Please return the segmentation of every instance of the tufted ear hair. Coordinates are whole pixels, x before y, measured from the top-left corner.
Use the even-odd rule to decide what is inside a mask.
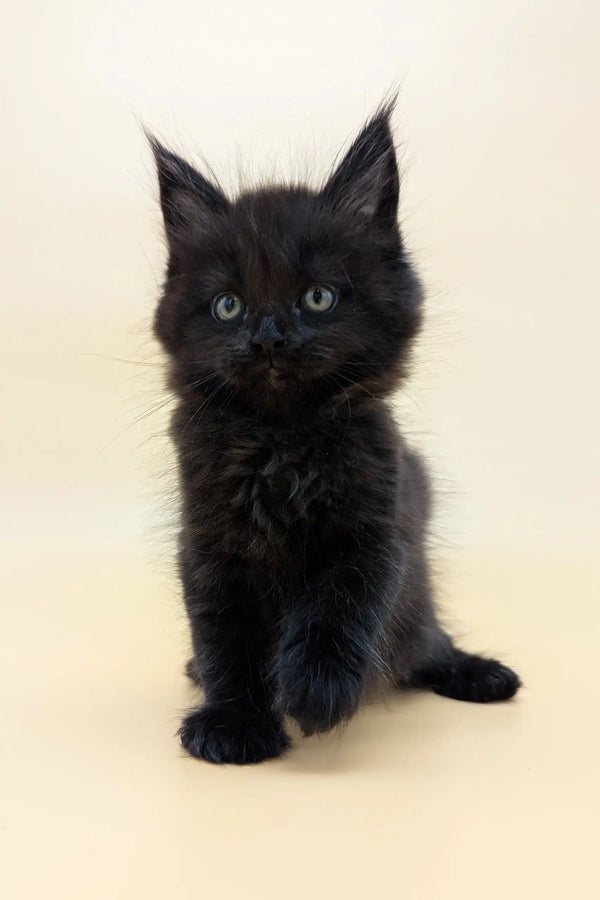
[[[368,223],[395,227],[398,209],[399,193],[399,173],[390,121],[396,102],[395,97],[377,111],[365,125],[327,182],[321,194],[327,205],[334,209],[339,209]]]
[[[163,146],[153,135],[146,132],[154,157],[157,170],[161,205],[166,235],[171,251],[175,250],[188,233],[191,233],[208,220],[227,211],[229,202],[221,190],[183,159]]]

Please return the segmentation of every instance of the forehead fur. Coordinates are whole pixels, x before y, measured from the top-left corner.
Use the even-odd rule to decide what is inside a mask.
[[[272,187],[244,193],[230,207],[227,214],[198,224],[194,241],[199,252],[212,258],[213,265],[218,260],[221,267],[230,274],[233,287],[243,290],[246,301],[262,305],[291,302],[300,286],[309,282],[347,280],[348,276],[343,260],[353,253],[352,231],[325,207],[318,194],[308,189]]]

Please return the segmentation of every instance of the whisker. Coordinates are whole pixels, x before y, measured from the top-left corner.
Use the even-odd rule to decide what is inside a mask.
[[[107,361],[116,362],[138,366],[146,366],[164,369],[164,361],[151,362],[147,360],[133,360],[96,353],[87,352],[80,355],[83,357],[88,357],[103,361]]]

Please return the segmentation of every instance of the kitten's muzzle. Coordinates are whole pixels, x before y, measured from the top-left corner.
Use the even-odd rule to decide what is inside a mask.
[[[284,335],[278,326],[273,316],[267,315],[262,318],[256,331],[252,337],[251,342],[254,347],[261,350],[263,354],[271,356],[273,352],[284,348],[288,342]]]

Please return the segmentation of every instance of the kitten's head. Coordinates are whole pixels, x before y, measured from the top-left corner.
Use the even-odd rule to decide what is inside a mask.
[[[292,414],[299,406],[352,391],[389,392],[403,375],[410,341],[419,327],[421,296],[418,281],[404,252],[397,224],[399,177],[390,123],[391,103],[374,114],[321,190],[293,187],[272,187],[244,193],[230,201],[214,183],[151,138],[156,160],[169,257],[165,287],[155,317],[155,333],[171,357],[172,384],[182,396],[197,389],[208,397],[224,388],[253,408]]]

